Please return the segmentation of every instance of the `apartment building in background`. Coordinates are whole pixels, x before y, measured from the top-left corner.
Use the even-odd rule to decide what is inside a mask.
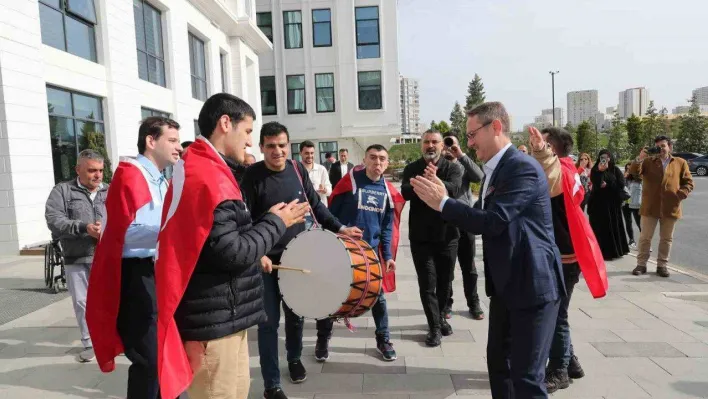
[[[694,95],[697,97],[699,106],[700,105],[704,105],[708,106],[708,86],[704,87],[698,88],[692,91],[692,95]]]
[[[566,122],[566,118],[565,109],[561,107],[557,107],[553,109],[543,109],[540,115],[547,115],[551,117],[551,127],[553,124],[553,119],[555,119],[555,126],[561,127],[565,126]]]
[[[418,134],[420,127],[420,116],[419,89],[418,80],[401,76],[400,77],[400,92],[401,114],[401,134],[404,135]]]
[[[583,90],[581,91],[573,91],[567,93],[567,117],[570,124],[577,127],[581,122],[589,120],[594,122],[599,109],[598,106],[598,90]]]
[[[259,57],[261,104],[264,121],[277,121],[287,126],[290,136],[292,158],[299,158],[298,144],[306,139],[315,142],[318,162],[323,162],[326,153],[346,148],[353,163],[361,162],[366,147],[374,143],[389,145],[391,139],[401,133],[400,99],[397,34],[397,2],[386,0],[300,0],[256,0],[257,24],[272,41],[274,52]]]
[[[630,117],[633,115],[640,117],[645,115],[650,103],[649,94],[648,90],[642,86],[637,88],[632,88],[619,92],[618,112],[620,118],[625,119]]]
[[[2,59],[0,66],[0,153],[4,167],[0,171],[0,254],[11,254],[28,245],[50,239],[44,216],[44,207],[48,194],[55,183],[75,178],[74,168],[78,153],[89,145],[89,141],[103,141],[114,169],[120,156],[135,156],[139,121],[147,115],[167,115],[181,123],[181,140],[194,140],[197,134],[196,120],[205,99],[215,93],[228,92],[243,98],[253,106],[257,115],[256,130],[260,125],[259,57],[272,52],[271,43],[256,25],[255,0],[12,0],[0,4],[0,25],[6,28],[0,36]]]

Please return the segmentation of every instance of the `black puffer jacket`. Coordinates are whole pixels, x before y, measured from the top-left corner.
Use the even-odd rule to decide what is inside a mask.
[[[192,341],[208,341],[234,334],[266,320],[263,301],[263,293],[260,260],[280,239],[286,231],[286,226],[278,216],[268,213],[254,223],[243,201],[227,201],[218,205],[214,212],[214,223],[200,255],[182,300],[175,314],[175,319],[182,339]],[[236,167],[234,163],[226,159],[233,172]]]

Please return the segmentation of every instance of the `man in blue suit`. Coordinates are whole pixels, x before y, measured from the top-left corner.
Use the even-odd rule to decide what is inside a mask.
[[[416,194],[430,207],[441,211],[443,219],[470,233],[482,235],[486,291],[490,299],[487,359],[491,390],[494,398],[547,398],[544,376],[560,301],[565,294],[559,251],[555,245],[550,202],[546,177],[540,165],[532,158],[519,152],[511,144],[509,136],[509,117],[503,105],[497,102],[483,103],[468,112],[467,129],[468,145],[476,150],[478,156],[484,163],[485,178],[482,183],[480,199],[472,208],[449,197],[441,181],[428,170],[425,175],[411,180]]]

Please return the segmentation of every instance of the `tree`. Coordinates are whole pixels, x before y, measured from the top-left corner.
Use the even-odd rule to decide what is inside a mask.
[[[626,124],[626,128],[628,140],[629,150],[633,156],[638,155],[641,150],[646,144],[643,143],[642,120],[635,115],[633,115],[627,119]]]
[[[485,102],[485,98],[484,86],[480,77],[475,72],[474,78],[469,84],[464,108],[465,114],[477,106]]]
[[[697,96],[694,94],[691,100],[691,106],[687,115],[681,118],[681,122],[677,139],[677,148],[681,151],[685,151],[703,153],[708,152],[708,119],[700,114],[700,107],[698,103]]]
[[[616,155],[618,162],[629,159],[633,156],[628,152],[629,147],[626,132],[626,128],[619,117],[619,114],[616,110],[611,123],[611,127],[609,133],[608,150]]]
[[[431,124],[430,129],[442,133],[443,135],[446,133],[450,131],[450,125],[445,121],[441,121],[437,124],[434,120]]]
[[[450,121],[451,130],[457,134],[458,140],[465,149],[466,147],[466,116],[461,107],[458,101],[456,101],[452,110],[449,117]]]
[[[659,114],[658,114],[654,105],[654,101],[650,101],[649,108],[647,109],[645,117],[642,122],[643,125],[642,134],[640,138],[641,145],[644,146],[650,144],[654,138],[664,133],[663,122],[659,118]]]
[[[662,107],[659,113],[659,123],[661,134],[670,137],[674,137],[672,130],[671,122],[668,118],[668,111],[666,107]]]
[[[578,125],[576,133],[578,149],[579,153],[594,153],[593,149],[595,146],[595,138],[592,136],[595,134],[593,126],[589,121],[584,121]]]
[[[106,149],[105,140],[105,135],[100,128],[100,130],[96,128],[96,123],[89,121],[83,123],[81,129],[82,141],[80,144],[82,149],[90,149],[99,153],[104,159],[104,166],[103,183],[110,183],[112,176],[111,162]],[[93,119],[93,114],[89,114],[89,119]]]
[[[566,126],[564,128],[567,132],[571,134],[572,137],[575,144],[575,147],[576,151],[579,151],[578,147],[579,145],[577,138],[576,129],[570,122],[567,122]]]

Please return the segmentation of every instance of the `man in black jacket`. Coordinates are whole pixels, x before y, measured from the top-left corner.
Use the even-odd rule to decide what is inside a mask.
[[[403,171],[402,196],[411,203],[409,221],[409,236],[412,256],[418,278],[421,299],[429,328],[426,340],[427,346],[439,346],[442,335],[447,336],[452,335],[452,328],[442,316],[449,297],[451,274],[453,273],[459,238],[459,232],[456,227],[444,221],[437,210],[432,209],[417,196],[410,183],[411,178],[424,175],[427,169],[433,172],[444,182],[450,196],[454,198],[458,197],[461,189],[462,169],[441,156],[443,145],[442,134],[437,131],[429,130],[424,133],[421,141],[423,157],[407,165]]]
[[[289,203],[294,200],[309,203],[315,219],[325,229],[358,238],[362,238],[362,231],[355,227],[345,227],[333,216],[321,201],[310,180],[306,168],[300,163],[289,159],[290,144],[287,128],[278,122],[270,122],[263,125],[260,137],[260,148],[264,156],[264,161],[258,162],[247,169],[241,183],[248,207],[256,217],[266,212],[273,205],[284,202]],[[265,389],[264,395],[266,399],[287,399],[281,388],[278,360],[278,333],[281,299],[278,283],[277,272],[262,275],[265,289],[264,296],[265,306],[268,320],[259,324],[258,333],[258,341],[261,370],[263,376]],[[306,371],[300,360],[302,349],[303,319],[294,314],[287,305],[283,304],[285,317],[286,350],[291,382],[296,383],[304,382],[306,378]],[[283,252],[288,243],[298,234],[305,230],[303,223],[291,227],[271,250],[261,260],[264,270],[271,269],[273,264],[279,264]]]
[[[336,187],[337,183],[350,171],[355,167],[351,162],[348,162],[348,150],[343,148],[339,150],[339,161],[332,164],[329,170],[329,177],[333,188]]]

